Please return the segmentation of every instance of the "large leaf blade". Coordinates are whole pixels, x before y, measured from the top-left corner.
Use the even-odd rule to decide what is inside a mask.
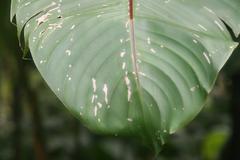
[[[97,1],[93,0],[64,0],[57,2],[45,0],[12,2],[14,9],[12,15],[16,14],[19,36],[24,30],[25,44],[29,47],[36,65],[45,80],[62,102],[90,128],[99,132],[112,134],[119,133],[135,134],[146,139],[156,147],[163,142],[163,137],[169,133],[173,133],[193,118],[202,108],[208,94],[211,90],[218,73],[231,54],[237,44],[233,42],[229,33],[221,19],[225,21],[233,30],[235,34],[239,34],[239,21],[238,14],[239,2],[235,0],[227,1],[223,0],[199,1],[193,1],[187,0],[183,1],[173,0],[169,1],[155,0],[141,0],[135,1],[134,34],[128,14],[128,0],[101,0]],[[132,52],[135,47],[137,52]]]

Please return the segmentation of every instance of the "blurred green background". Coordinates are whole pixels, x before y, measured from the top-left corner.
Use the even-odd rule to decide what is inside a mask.
[[[153,160],[155,155],[149,149],[144,147],[141,143],[135,141],[130,138],[114,136],[112,137],[107,137],[94,134],[87,129],[67,111],[47,86],[36,69],[32,60],[25,60],[21,59],[22,53],[18,44],[16,33],[16,28],[9,22],[10,0],[1,0],[0,5],[0,111],[0,160],[104,160]],[[238,47],[218,78],[216,85],[207,102],[206,106],[196,119],[183,129],[170,137],[157,159],[162,160],[240,160],[240,119],[240,47]],[[233,36],[234,41],[239,41],[239,38]]]

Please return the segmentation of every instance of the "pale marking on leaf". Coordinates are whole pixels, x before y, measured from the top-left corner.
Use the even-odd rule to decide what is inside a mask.
[[[95,93],[97,89],[96,82],[96,81],[93,77],[92,79],[93,91]]]
[[[107,84],[104,84],[103,89],[104,94],[105,98],[105,103],[108,104],[108,89]]]

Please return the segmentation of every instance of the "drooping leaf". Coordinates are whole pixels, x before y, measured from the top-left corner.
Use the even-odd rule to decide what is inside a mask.
[[[16,19],[19,38],[25,51],[29,49],[36,65],[42,76],[53,91],[64,104],[70,110],[89,128],[101,133],[112,134],[130,134],[143,139],[156,148],[162,144],[166,135],[173,133],[194,118],[204,105],[207,96],[214,84],[217,75],[237,45],[232,39],[223,21],[230,26],[237,36],[240,32],[240,0],[134,0],[131,7],[131,1],[122,0],[12,0],[11,19]],[[129,11],[133,10],[133,15]]]

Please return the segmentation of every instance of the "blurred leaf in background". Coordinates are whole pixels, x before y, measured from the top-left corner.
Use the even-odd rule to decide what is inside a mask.
[[[213,160],[217,159],[219,155],[219,151],[221,150],[223,146],[226,142],[229,135],[229,131],[227,129],[221,128],[219,129],[217,129],[209,133],[204,140],[203,145],[203,158],[206,160]]]

